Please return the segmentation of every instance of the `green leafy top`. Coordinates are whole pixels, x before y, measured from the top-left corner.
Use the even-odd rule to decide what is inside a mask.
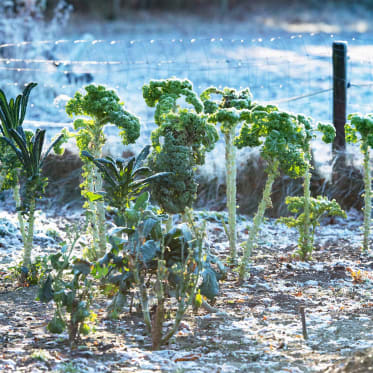
[[[192,112],[187,109],[180,109],[177,114],[169,113],[159,127],[154,130],[151,135],[152,144],[157,151],[160,151],[161,146],[160,141],[161,137],[171,136],[174,138],[174,142],[182,146],[191,147],[195,164],[203,164],[205,160],[205,153],[212,150],[219,137],[215,127],[207,122],[204,117]]]
[[[201,114],[203,107],[202,102],[194,91],[192,85],[188,80],[168,79],[169,80],[153,81],[143,87],[143,95],[147,104],[152,107],[156,106],[155,115],[155,121],[158,126],[152,133],[151,138],[154,149],[149,160],[150,167],[156,172],[167,172],[171,174],[152,183],[152,196],[159,205],[168,213],[175,213],[184,212],[186,207],[190,207],[196,197],[197,186],[194,176],[195,166],[203,164],[205,160],[205,153],[213,149],[214,145],[218,139],[218,133],[214,125],[207,123],[205,115]],[[193,108],[182,108],[177,104],[177,100],[183,97]]]
[[[0,130],[3,136],[7,137],[11,137],[10,133],[11,129],[15,130],[23,124],[26,113],[28,101],[31,90],[38,84],[35,83],[29,83],[24,90],[22,94],[17,96],[16,99],[10,98],[9,103],[4,92],[0,88]],[[5,190],[14,187],[17,182],[17,169],[21,167],[21,164],[18,159],[16,154],[6,141],[0,141],[0,170],[5,176],[0,186],[0,190]]]
[[[103,195],[111,206],[116,208],[121,215],[129,206],[131,201],[135,200],[139,195],[150,183],[156,179],[169,175],[169,173],[160,173],[154,174],[149,167],[144,167],[143,164],[148,156],[150,151],[150,146],[146,146],[137,157],[132,157],[128,160],[120,158],[114,159],[110,157],[100,158],[95,158],[87,151],[82,151],[82,156],[86,157],[96,165],[101,173],[105,182],[105,193],[100,194],[88,193],[88,197],[91,201],[101,199]]]
[[[102,127],[106,124],[111,123],[115,125],[121,129],[120,135],[121,135],[123,144],[127,145],[136,141],[140,134],[140,123],[137,117],[124,109],[122,103],[114,90],[108,90],[103,86],[89,85],[85,87],[87,93],[84,95],[78,91],[73,98],[69,100],[66,106],[66,111],[69,116],[77,115],[81,115],[93,118],[95,123],[99,123]],[[94,125],[93,121],[79,119],[74,122],[75,129],[83,129]]]
[[[321,132],[323,136],[322,137],[322,141],[323,141],[328,144],[333,142],[334,139],[336,135],[336,131],[334,126],[331,124],[329,124],[319,123],[317,128],[319,132]]]
[[[364,115],[360,114],[351,114],[347,117],[350,121],[350,124],[345,124],[346,138],[347,142],[354,143],[358,142],[358,134],[359,134],[362,142],[362,146],[367,146],[373,148],[373,114],[368,114]]]
[[[321,218],[327,216],[339,216],[345,218],[347,217],[345,211],[341,209],[340,205],[334,200],[336,199],[330,200],[326,197],[322,196],[318,196],[317,198],[310,198],[310,220],[311,224],[314,228],[318,226]],[[289,211],[297,216],[296,218],[290,217],[282,217],[278,220],[285,224],[289,227],[303,227],[304,223],[304,197],[294,196],[296,197],[287,197],[286,200],[287,207]]]
[[[24,90],[22,94],[17,96],[15,100],[12,98],[8,101],[6,96],[4,92],[0,89],[0,116],[1,124],[0,128],[3,135],[9,137],[9,129],[16,129],[23,124],[26,113],[27,106],[30,93],[33,88],[37,86],[37,83],[29,83]]]
[[[195,161],[193,157],[193,153],[190,146],[181,145],[171,134],[164,135],[164,144],[154,151],[152,153],[149,160],[149,165],[154,172],[171,172],[173,173],[151,184],[151,193],[153,198],[165,212],[173,214],[184,212],[186,207],[191,207],[196,198],[197,186],[194,175]]]
[[[155,123],[159,126],[168,114],[178,111],[179,107],[177,104],[177,100],[182,97],[184,97],[186,102],[192,105],[197,113],[201,113],[203,109],[203,105],[197,94],[193,90],[192,84],[188,79],[182,80],[171,78],[173,79],[161,80],[153,80],[143,86],[143,96],[147,105],[150,107],[156,107],[155,116]]]
[[[246,89],[241,91],[237,91],[234,89],[228,88],[224,88],[224,90],[220,90],[214,87],[210,87],[200,95],[204,105],[204,112],[209,115],[208,121],[211,123],[221,123],[221,129],[223,133],[228,131],[242,121],[241,114],[242,110],[248,110],[253,106],[252,101],[252,96],[250,90]],[[213,100],[210,95],[217,95],[222,98],[219,100]]]
[[[40,197],[43,192],[47,182],[47,180],[41,176],[41,171],[46,157],[53,148],[61,139],[62,135],[56,138],[49,147],[46,152],[42,155],[45,137],[45,130],[37,129],[34,135],[29,131],[25,132],[21,126],[16,129],[18,130],[10,129],[9,132],[9,137],[0,137],[1,140],[5,141],[15,154],[22,168],[23,172],[26,177],[26,185],[25,192],[22,196],[22,208],[23,212],[27,212],[30,200],[33,196]]]
[[[242,117],[246,119],[235,142],[238,148],[242,148],[246,146],[261,146],[261,155],[267,160],[270,165],[279,162],[279,167],[288,175],[294,178],[302,176],[306,169],[306,159],[305,154],[309,145],[309,127],[305,117],[275,110],[273,106],[271,106],[262,111],[262,107],[254,108],[252,111],[243,113]]]

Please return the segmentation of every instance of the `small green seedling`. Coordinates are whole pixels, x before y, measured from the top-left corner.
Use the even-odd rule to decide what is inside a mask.
[[[45,275],[45,280],[38,290],[38,299],[42,302],[47,303],[53,300],[56,306],[55,314],[52,320],[48,324],[47,328],[51,333],[60,334],[67,328],[68,331],[70,346],[75,346],[81,335],[87,335],[92,329],[88,322],[94,323],[96,315],[90,311],[90,305],[93,299],[93,277],[90,275],[92,264],[87,261],[72,257],[73,250],[78,242],[80,235],[79,229],[75,229],[74,235],[70,237],[70,246],[66,243],[62,243],[60,252],[49,256],[49,266],[48,271]]]
[[[332,217],[337,216],[345,218],[347,217],[345,212],[334,199],[330,201],[327,197],[318,196],[317,198],[310,198],[309,209],[309,222],[311,229],[310,231],[306,231],[305,219],[306,217],[304,209],[305,203],[305,197],[286,197],[286,203],[289,211],[296,216],[292,217],[282,217],[277,221],[285,224],[290,228],[297,228],[299,233],[298,244],[299,248],[296,252],[301,260],[311,260],[315,233],[316,228],[320,225],[320,220],[325,217],[329,216]]]
[[[369,240],[371,223],[372,197],[372,189],[371,182],[372,184],[370,161],[370,149],[373,148],[373,114],[361,115],[363,114],[350,114],[348,117],[351,123],[345,125],[346,138],[347,142],[352,143],[360,142],[360,148],[364,158],[363,164],[364,170],[364,187],[365,191],[364,198],[364,222],[363,243],[362,250],[369,250]]]
[[[80,152],[88,151],[94,159],[102,157],[102,148],[106,140],[104,133],[104,127],[109,124],[115,124],[120,130],[120,135],[124,145],[134,143],[140,135],[140,123],[138,118],[124,109],[120,100],[115,91],[107,89],[103,86],[90,85],[85,87],[86,95],[79,92],[66,104],[66,111],[68,115],[84,116],[86,119],[79,118],[74,121],[74,128],[77,132],[72,134],[65,131],[65,137],[75,137]],[[92,257],[100,257],[104,255],[106,251],[106,233],[105,210],[104,202],[94,197],[97,192],[102,190],[102,177],[92,162],[86,157],[82,156],[83,164],[83,176],[84,180],[81,185],[82,195],[86,198],[87,202],[84,206],[87,212],[87,218],[90,224],[89,230],[91,231],[93,239]]]

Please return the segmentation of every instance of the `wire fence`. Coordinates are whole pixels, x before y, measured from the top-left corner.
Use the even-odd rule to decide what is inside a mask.
[[[210,38],[130,40],[94,40],[90,37],[80,40],[47,40],[0,44],[0,87],[13,95],[18,94],[24,85],[31,81],[39,82],[39,87],[33,91],[26,126],[48,128],[51,137],[60,127],[71,126],[71,119],[65,114],[64,101],[83,86],[91,82],[108,86],[117,90],[120,97],[124,100],[126,108],[141,117],[143,142],[148,142],[150,132],[153,127],[153,110],[146,107],[141,90],[143,85],[153,79],[162,79],[174,77],[191,79],[198,94],[211,85],[221,88],[226,86],[238,89],[250,87],[255,101],[276,104],[283,109],[312,116],[316,121],[332,121],[332,43],[338,36],[323,34],[302,34],[260,38]],[[368,112],[372,111],[373,61],[373,41],[360,37],[342,38],[348,42],[348,112]]]

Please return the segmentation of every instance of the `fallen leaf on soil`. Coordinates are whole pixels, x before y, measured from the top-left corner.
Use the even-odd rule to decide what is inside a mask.
[[[173,361],[177,362],[188,361],[192,361],[199,360],[201,356],[200,354],[189,354],[191,355],[186,355],[180,358],[177,358]]]

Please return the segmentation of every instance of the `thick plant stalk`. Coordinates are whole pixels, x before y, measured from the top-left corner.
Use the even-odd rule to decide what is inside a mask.
[[[304,224],[303,239],[302,246],[304,259],[308,260],[308,257],[312,251],[312,246],[311,248],[312,243],[310,235],[310,224],[311,226],[310,219],[310,181],[311,177],[310,168],[310,160],[308,156],[307,166],[304,178]]]
[[[105,213],[105,206],[103,201],[97,201],[94,203],[95,219],[96,228],[98,238],[97,245],[98,250],[97,251],[98,256],[101,257],[106,254],[106,236]],[[94,132],[95,132],[93,143],[93,156],[96,158],[101,156],[101,149],[102,147],[100,139],[102,135],[102,124],[99,122],[95,122],[96,127]],[[94,192],[102,190],[102,185],[103,183],[101,174],[100,174],[95,167],[92,171],[93,173],[93,179],[94,185],[91,186]]]
[[[23,243],[25,244],[26,240],[27,240],[25,228],[24,221],[21,211],[19,211],[20,206],[21,208],[20,188],[18,181],[16,185],[13,189],[13,197],[16,205],[17,211],[17,216],[19,224],[21,234]]]
[[[166,233],[170,231],[172,229],[173,223],[173,215],[171,214],[169,214],[169,216],[166,222]]]
[[[246,246],[244,249],[244,253],[242,261],[240,265],[239,272],[239,283],[243,283],[247,269],[247,264],[253,250],[259,229],[264,217],[265,212],[268,207],[271,206],[271,196],[272,186],[277,176],[278,172],[278,163],[269,171],[263,194],[263,196],[253,220],[253,224],[250,230],[249,235]]]
[[[106,254],[106,234],[105,211],[105,206],[103,201],[97,201],[93,202],[89,201],[88,203],[91,214],[90,220],[92,232],[94,250],[96,259]],[[92,164],[86,164],[87,182],[87,190],[93,193],[102,189],[102,184],[103,184],[101,175]],[[93,146],[91,150],[93,157],[97,158],[101,156],[101,145],[100,141],[101,131],[101,127],[97,122],[94,134]]]
[[[172,327],[165,336],[162,340],[161,343],[162,345],[167,343],[169,339],[173,336],[178,329],[186,310],[191,302],[188,302],[186,305],[184,296],[179,302],[178,307],[176,314],[174,323]],[[191,299],[191,294],[190,297]]]
[[[6,171],[5,169],[1,169],[0,174],[0,193],[1,191],[5,181],[7,172]]]
[[[151,330],[151,320],[150,313],[149,309],[148,296],[145,285],[143,279],[138,279],[139,283],[138,283],[140,290],[140,301],[142,309],[144,321],[146,325],[147,330],[150,334]]]
[[[93,241],[93,247],[95,259],[97,259],[99,254],[99,249],[98,244],[99,240],[97,218],[96,210],[96,206],[94,202],[87,200],[88,207],[89,213],[87,216],[88,224],[88,232],[91,233]],[[86,187],[88,191],[94,193],[94,169],[92,165],[85,163],[84,167],[86,175]]]
[[[235,127],[234,127],[229,130],[230,131],[225,133],[225,144],[226,142],[225,151],[226,173],[227,197],[228,223],[229,227],[228,234],[230,250],[230,259],[233,264],[236,260],[236,248],[237,244],[236,221],[236,153],[236,149],[234,145]]]
[[[152,349],[157,350],[161,347],[163,333],[162,331],[164,319],[165,310],[164,309],[164,304],[165,298],[163,282],[166,280],[166,276],[167,270],[165,265],[164,256],[164,249],[165,251],[164,243],[162,243],[162,253],[161,258],[158,262],[157,274],[157,278],[155,286],[155,290],[157,298],[157,303],[154,315],[153,314],[151,334],[152,338]]]
[[[139,291],[139,298],[143,314],[143,318],[145,323],[147,332],[150,334],[152,329],[152,325],[149,308],[148,296],[146,286],[144,282],[144,278],[140,275],[138,266],[139,262],[138,249],[137,251],[134,268],[133,267],[134,278],[135,282],[138,287]]]
[[[364,217],[364,227],[363,246],[363,250],[369,250],[369,240],[371,220],[371,194],[372,190],[371,185],[372,178],[371,177],[371,173],[369,161],[370,161],[370,156],[369,147],[367,143],[363,143],[362,149],[364,154],[364,179],[365,195],[364,200],[365,198]]]
[[[27,235],[26,240],[24,243],[24,252],[23,265],[28,268],[30,266],[31,262],[31,254],[33,242],[34,227],[35,215],[35,198],[31,198],[30,202],[29,219],[28,217]]]
[[[99,257],[101,257],[105,255],[106,251],[106,227],[105,210],[105,206],[103,201],[97,201],[95,206],[96,210],[96,220],[98,236],[98,253]],[[102,179],[101,175],[96,172],[96,189],[98,190],[102,190]]]
[[[162,337],[162,330],[164,318],[164,299],[159,299],[156,308],[153,318],[152,323],[152,350],[157,350],[161,347]]]
[[[187,293],[184,282],[185,280],[183,275],[182,280],[181,287],[182,291],[180,291],[181,296],[179,300],[178,307],[175,317],[175,320],[173,326],[163,338],[160,345],[166,344],[168,341],[175,333],[177,331],[185,313],[189,306],[192,304],[197,292],[201,270],[202,270],[202,249],[203,237],[205,230],[204,226],[202,230],[198,231],[195,226],[193,220],[192,209],[188,208],[185,211],[185,216],[187,220],[191,226],[197,239],[199,252],[198,253],[198,265],[196,273],[194,273],[192,277],[193,285],[191,286],[191,290]],[[185,263],[189,263],[190,259],[189,255],[184,263],[185,268]]]

